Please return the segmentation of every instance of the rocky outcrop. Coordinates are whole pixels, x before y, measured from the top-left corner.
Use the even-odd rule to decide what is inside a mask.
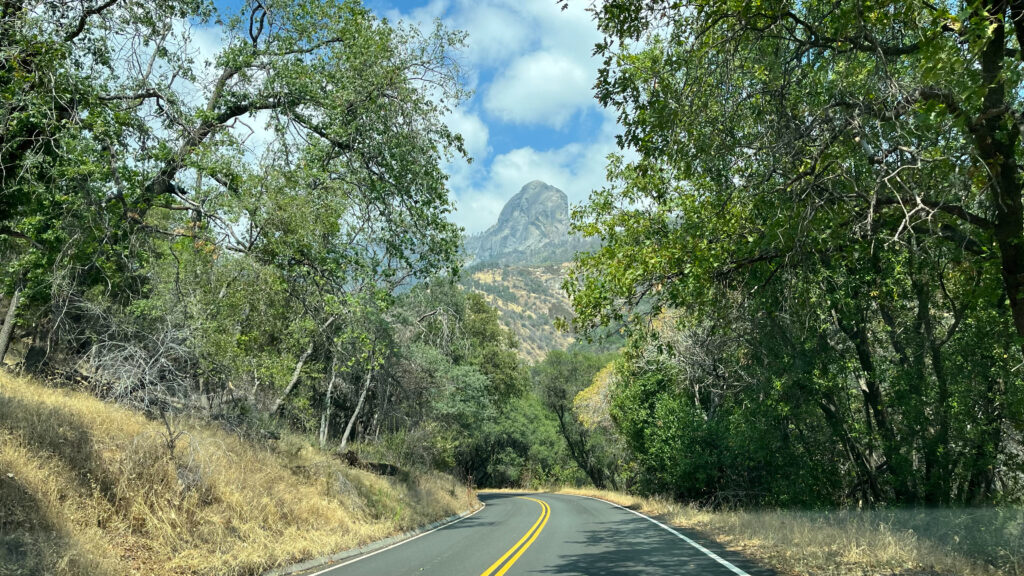
[[[470,236],[464,240],[468,263],[493,263],[512,264],[556,262],[569,260],[575,251],[584,248],[584,243],[569,234],[569,208],[567,195],[557,188],[539,180],[534,180],[525,185],[503,208],[496,223],[481,234]]]

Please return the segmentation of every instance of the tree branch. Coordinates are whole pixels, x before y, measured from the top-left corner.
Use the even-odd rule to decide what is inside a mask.
[[[117,3],[120,0],[107,0],[107,1],[88,9],[84,10],[77,23],[74,29],[64,36],[63,41],[70,42],[77,38],[84,30],[88,19],[92,16],[97,15]]]

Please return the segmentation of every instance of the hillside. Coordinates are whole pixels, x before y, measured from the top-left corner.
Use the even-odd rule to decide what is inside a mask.
[[[465,287],[482,294],[500,312],[502,324],[516,334],[520,342],[520,355],[527,360],[538,361],[550,350],[567,348],[574,341],[570,335],[558,332],[554,326],[555,317],[570,315],[569,301],[561,287],[568,264],[576,252],[591,249],[596,243],[570,234],[568,196],[561,190],[537,179],[526,184],[504,206],[496,223],[482,233],[465,238],[466,257],[470,265],[464,272],[460,283]]]
[[[573,337],[555,329],[553,322],[556,317],[565,317],[570,314],[569,301],[560,286],[568,263],[533,267],[519,266],[493,266],[481,265],[467,269],[460,280],[463,286],[484,295],[488,303],[499,311],[502,324],[517,335],[520,342],[520,355],[528,360],[539,361],[548,350],[567,348],[573,341]]]
[[[466,489],[450,477],[435,473],[385,477],[345,465],[336,457],[316,449],[296,436],[258,444],[199,421],[172,423],[173,437],[163,425],[122,407],[104,403],[87,394],[54,389],[0,372],[0,575],[50,574],[99,576],[129,574],[258,574],[266,569],[355,547],[470,508]]]

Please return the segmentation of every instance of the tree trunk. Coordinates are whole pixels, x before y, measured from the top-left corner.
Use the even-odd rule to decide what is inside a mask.
[[[2,329],[0,329],[0,366],[2,366],[7,352],[9,348],[11,339],[13,334],[13,328],[16,318],[17,311],[20,299],[21,286],[15,288],[7,311]]]
[[[951,339],[959,321],[954,319],[954,325],[948,328],[943,342],[937,340],[934,326],[930,316],[926,320],[924,328],[932,369],[936,382],[936,398],[934,404],[936,408],[932,435],[926,440],[925,451],[925,496],[927,505],[936,505],[948,503],[951,497],[949,425],[951,417],[949,402],[949,386],[942,346]]]
[[[857,469],[861,479],[860,488],[864,493],[865,499],[871,502],[879,502],[883,497],[882,492],[873,463],[865,452],[847,430],[842,418],[831,399],[819,398],[817,403],[834,437],[840,441],[845,449],[849,458]]]
[[[270,416],[274,416],[280,409],[286,399],[298,382],[301,375],[301,371],[306,361],[313,352],[314,346],[316,340],[314,335],[311,339],[309,344],[297,362],[291,378],[287,386],[280,396],[276,399],[268,413]],[[330,317],[321,329],[325,330],[332,324],[336,317]]]
[[[307,348],[302,354],[297,362],[291,378],[288,384],[283,392],[275,401],[269,411],[271,417],[277,413],[287,397],[295,387],[300,377],[302,369],[306,361],[313,351],[315,341],[311,340]]]
[[[586,432],[577,428],[567,420],[576,418],[568,409],[565,403],[559,403],[554,410],[558,420],[560,430],[571,456],[591,480],[595,487],[599,489],[605,488],[606,484],[603,472],[593,461],[593,456],[587,446]],[[576,436],[572,435],[575,428]]]
[[[385,391],[382,405],[379,410],[374,416],[374,422],[372,426],[374,429],[374,441],[378,440],[381,426],[384,419],[382,416],[387,413],[388,403],[391,393],[390,385]]]
[[[862,394],[869,407],[878,433],[881,438],[883,451],[893,479],[897,499],[903,503],[912,502],[914,495],[910,483],[912,473],[910,461],[901,453],[895,430],[885,405],[882,390],[874,364],[869,338],[865,327],[866,319],[862,317],[850,324],[840,321],[840,328],[849,338],[854,347],[863,376],[861,383]]]
[[[994,235],[999,252],[1003,282],[1021,352],[1024,357],[1024,205],[1018,165],[1016,159],[1020,142],[1020,133],[1011,106],[1007,105],[1004,66],[1007,38],[1007,9],[1018,40],[1024,39],[1024,24],[1020,21],[1024,8],[1019,1],[1008,3],[1004,0],[990,0],[982,6],[992,27],[988,42],[980,57],[982,86],[987,87],[980,114],[975,120],[971,130],[979,157],[984,161],[987,169],[990,200],[995,213]],[[1002,399],[1005,392],[1005,384],[1000,380],[989,383],[988,394],[991,412],[978,442],[966,497],[976,503],[985,501],[993,489],[997,456],[1001,442],[1002,416]]]
[[[983,86],[987,86],[982,113],[972,131],[979,156],[986,164],[991,202],[995,212],[994,234],[999,250],[1002,275],[1016,332],[1021,339],[1020,349],[1024,356],[1024,205],[1022,201],[1022,187],[1018,175],[1019,169],[1016,158],[1020,135],[1006,101],[1006,87],[1003,79],[1006,38],[1006,13],[1008,6],[1005,0],[989,1],[985,8],[993,22],[991,36],[981,56],[981,67]]]
[[[890,421],[884,402],[881,388],[873,362],[873,358],[868,337],[863,320],[859,319],[851,326],[841,323],[840,325],[849,337],[854,347],[863,376],[861,391],[867,401],[879,433],[882,437],[884,443],[891,446],[895,443],[895,432]]]
[[[357,404],[348,422],[340,443],[339,451],[344,450],[348,442],[355,424],[365,400],[367,394],[372,384],[373,366],[371,357],[371,367],[367,370],[364,381],[364,385],[359,397]]]
[[[319,444],[322,449],[326,445],[329,429],[329,425],[333,402],[333,390],[336,379],[336,363],[332,363],[331,374],[328,387],[325,396],[325,404],[319,432]]]
[[[980,505],[991,501],[995,490],[996,474],[1002,442],[1002,427],[1003,417],[1001,400],[1005,394],[1005,382],[1001,379],[995,379],[988,384],[987,397],[992,410],[980,425],[980,433],[975,446],[975,451],[966,493],[967,503],[975,505]]]

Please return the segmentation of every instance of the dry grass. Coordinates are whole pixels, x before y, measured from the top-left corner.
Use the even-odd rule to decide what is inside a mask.
[[[475,503],[475,497],[454,479],[438,474],[411,475],[403,480],[383,477],[348,467],[299,438],[284,438],[273,447],[257,447],[217,428],[197,422],[183,423],[184,434],[171,454],[162,426],[126,409],[102,402],[86,394],[56,390],[0,372],[0,575],[45,574],[67,575],[172,574],[254,575],[269,568],[354,547],[463,511]]]
[[[998,574],[1017,576],[1024,574],[1024,512],[1020,509],[996,509],[811,512],[791,511],[726,512],[703,510],[664,499],[639,497],[603,490],[563,488],[557,492],[598,497],[636,510],[680,527],[699,532],[776,570],[781,574],[842,576],[895,575],[989,576]]]

